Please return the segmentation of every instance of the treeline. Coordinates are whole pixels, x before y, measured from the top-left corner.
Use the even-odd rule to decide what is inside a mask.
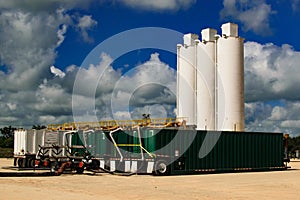
[[[300,136],[292,138],[289,138],[288,143],[288,151],[292,153],[295,153],[296,150],[300,150]]]
[[[8,127],[0,128],[1,137],[0,138],[0,147],[3,148],[13,148],[14,144],[14,131],[18,128],[15,128],[10,126]]]

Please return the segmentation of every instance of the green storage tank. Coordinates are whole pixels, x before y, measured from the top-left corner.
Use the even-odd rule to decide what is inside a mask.
[[[141,153],[140,145],[140,141],[139,139],[137,130],[128,130],[124,131],[121,130],[117,131],[112,134],[114,140],[113,142],[109,134],[110,133],[109,131],[105,131],[106,143],[106,151],[105,155],[108,156],[114,157],[118,157],[118,153],[115,146],[114,147],[114,143],[115,141],[117,145],[123,156],[128,157],[132,157],[139,158],[141,157],[140,153]]]
[[[70,145],[71,147],[78,146],[84,146],[83,137],[83,136],[82,132],[74,132],[76,133],[72,133],[72,136],[71,140],[72,144]],[[71,150],[72,154],[76,154],[75,153],[78,155],[82,155],[80,156],[84,155],[85,151],[85,149],[81,148],[72,148]]]
[[[91,154],[96,157],[102,157],[106,152],[106,145],[107,139],[104,132],[100,130],[96,130],[93,134],[93,132],[89,133],[88,138],[89,144],[91,144],[92,145]]]
[[[140,128],[141,139],[138,130],[119,130],[113,133],[113,137],[125,160],[139,160],[138,165],[142,162],[141,157],[140,141],[142,146],[147,151],[144,151],[145,162],[144,166],[150,166],[149,163],[154,162],[153,166],[153,170],[162,174],[184,174],[204,172],[241,171],[250,170],[277,170],[286,169],[284,162],[284,138],[282,133],[234,132],[200,131],[177,128],[166,128],[162,129],[148,128]],[[89,151],[97,158],[107,160],[120,160],[120,155],[113,143],[109,135],[109,131],[96,131],[86,135],[85,141],[81,132],[72,137],[72,144],[82,145],[86,141]],[[148,152],[155,154],[155,158],[149,156]]]
[[[284,152],[283,133],[269,133],[237,132],[198,131],[192,130],[168,129],[157,130],[153,129],[144,129],[143,131],[144,135],[150,136],[145,139],[145,148],[152,153],[157,154],[156,163],[157,163],[156,167],[157,169],[160,162],[165,162],[165,166],[167,166],[166,173],[177,174],[182,174],[198,172],[221,171],[262,170],[285,169],[284,160]],[[152,137],[150,133],[155,133]]]

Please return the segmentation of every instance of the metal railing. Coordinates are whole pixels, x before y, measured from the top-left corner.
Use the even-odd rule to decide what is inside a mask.
[[[145,126],[161,128],[166,127],[176,127],[184,125],[184,121],[186,121],[186,118],[182,117],[180,118],[152,118],[154,119],[149,118],[133,120],[107,120],[96,122],[74,122],[59,124],[50,124],[47,126],[48,130],[52,130],[54,131],[61,130],[65,131],[66,130],[78,130],[95,129],[110,130],[115,129],[119,127],[125,128],[128,127],[138,127],[136,126],[145,127]]]

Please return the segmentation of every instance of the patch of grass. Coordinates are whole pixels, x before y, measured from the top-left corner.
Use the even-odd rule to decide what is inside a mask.
[[[0,148],[0,158],[12,158],[13,156],[13,148]]]

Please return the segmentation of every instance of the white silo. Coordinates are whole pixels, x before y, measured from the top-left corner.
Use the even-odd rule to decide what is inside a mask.
[[[245,39],[238,37],[238,25],[231,23],[227,23],[222,25],[222,36],[218,39],[216,44],[217,48],[216,65],[218,74],[216,92],[217,90],[217,102],[218,102],[216,110],[217,118],[216,118],[218,126],[217,127],[218,130],[243,131],[244,129],[244,48],[243,44]]]
[[[187,125],[196,125],[196,96],[195,92],[196,84],[196,75],[195,54],[196,44],[195,40],[199,39],[197,34],[184,34],[184,45],[177,45],[177,116],[180,120],[180,118],[184,117]]]
[[[217,30],[208,28],[201,31],[202,38],[202,42],[198,43],[196,51],[197,51],[196,63],[197,67],[197,86],[196,90],[197,108],[197,130],[215,130],[215,80],[215,55],[216,51],[215,44],[215,35],[217,34]]]

